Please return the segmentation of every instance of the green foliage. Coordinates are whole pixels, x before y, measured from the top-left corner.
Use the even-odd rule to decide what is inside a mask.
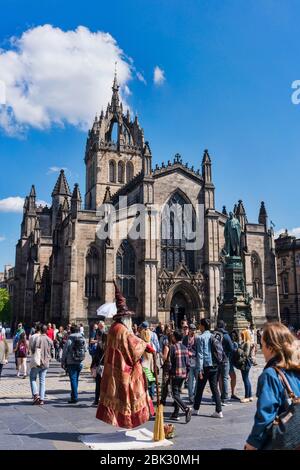
[[[0,320],[2,323],[7,322],[9,322],[11,318],[11,308],[8,290],[0,287]]]

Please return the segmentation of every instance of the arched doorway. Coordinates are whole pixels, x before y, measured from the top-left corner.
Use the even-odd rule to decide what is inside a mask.
[[[201,300],[199,295],[195,288],[189,283],[185,281],[180,282],[175,284],[168,294],[166,301],[166,307],[170,313],[170,320],[174,322],[176,327],[179,328],[183,319],[185,319],[189,322],[197,320],[198,322],[200,314],[200,309],[202,306]]]
[[[181,292],[177,292],[172,299],[170,311],[170,319],[175,322],[176,327],[180,327],[181,323],[182,320],[186,320],[189,318],[187,317],[188,311],[188,305],[185,297]]]

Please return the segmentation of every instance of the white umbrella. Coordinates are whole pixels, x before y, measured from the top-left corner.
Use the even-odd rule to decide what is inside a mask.
[[[106,303],[100,306],[97,310],[97,314],[98,316],[102,316],[106,318],[112,318],[117,312],[117,310],[115,302],[111,303]]]

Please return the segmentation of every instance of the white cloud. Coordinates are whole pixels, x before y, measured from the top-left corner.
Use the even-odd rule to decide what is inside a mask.
[[[4,105],[6,102],[6,96],[5,85],[4,81],[0,80],[0,105]]]
[[[141,74],[143,73],[137,72],[136,77],[137,75],[138,80],[145,84],[146,85],[147,83],[143,75]]]
[[[24,198],[16,196],[17,197],[10,197],[0,200],[0,212],[23,212]]]
[[[295,236],[296,238],[300,238],[300,227],[295,227],[297,228],[288,229],[288,234],[292,236]],[[285,233],[286,229],[283,229],[283,228],[275,232],[274,237],[277,238],[282,234]]]
[[[23,212],[24,200],[24,198],[17,196],[13,196],[15,197],[10,197],[0,200],[0,212],[11,213],[19,213]],[[37,206],[41,205],[42,206],[50,205],[48,203],[42,200],[37,200],[36,202]]]
[[[127,96],[130,96],[132,93],[128,86],[126,85],[125,84],[124,91]]]
[[[4,241],[6,238],[5,236],[0,236],[0,242]]]
[[[41,206],[45,207],[46,206],[50,207],[52,205],[47,202],[43,200],[37,200],[36,203],[37,206]]]
[[[96,112],[106,107],[107,103],[111,98],[111,89],[113,78],[114,65],[117,61],[118,80],[122,90],[131,78],[133,68],[131,59],[126,57],[114,38],[110,34],[99,31],[95,33],[80,25],[76,30],[65,31],[48,24],[26,30],[20,37],[11,37],[9,49],[0,49],[0,81],[5,82],[6,100],[6,106],[0,107],[0,125],[8,134],[13,135],[24,131],[30,127],[45,129],[54,124],[62,126],[66,123],[73,125],[85,130],[89,127]],[[123,106],[127,106],[123,96]]]
[[[155,84],[158,85],[162,85],[166,79],[164,70],[163,70],[158,66],[157,65],[154,69],[154,77],[153,79]]]
[[[49,167],[47,174],[59,173],[61,170],[62,169],[65,171],[68,170],[66,167],[60,168],[62,167],[55,166],[51,166],[53,167]]]

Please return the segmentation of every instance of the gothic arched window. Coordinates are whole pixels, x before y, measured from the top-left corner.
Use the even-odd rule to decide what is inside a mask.
[[[161,242],[161,266],[169,271],[175,271],[179,263],[184,263],[191,272],[195,272],[195,251],[187,249],[187,243],[191,243],[194,241],[193,234],[191,237],[187,237],[188,234],[195,231],[195,214],[193,209],[190,205],[186,206],[188,203],[180,193],[175,193],[169,200],[165,206],[162,213]]]
[[[133,166],[132,162],[127,162],[126,167],[126,182],[128,182],[133,178],[134,172]]]
[[[124,240],[120,246],[116,258],[116,272],[118,284],[123,294],[126,299],[127,304],[130,309],[135,310],[136,304],[136,259],[135,252],[128,240]]]
[[[91,247],[88,251],[86,258],[86,266],[85,289],[85,293],[86,297],[91,298],[99,298],[99,255],[97,250],[95,247]]]
[[[109,182],[116,182],[116,164],[114,160],[111,160],[109,163]]]
[[[263,298],[262,285],[262,274],[261,261],[257,253],[253,252],[251,256],[252,279],[253,293],[253,298]]]
[[[124,163],[120,161],[118,164],[118,182],[120,183],[124,183]]]

